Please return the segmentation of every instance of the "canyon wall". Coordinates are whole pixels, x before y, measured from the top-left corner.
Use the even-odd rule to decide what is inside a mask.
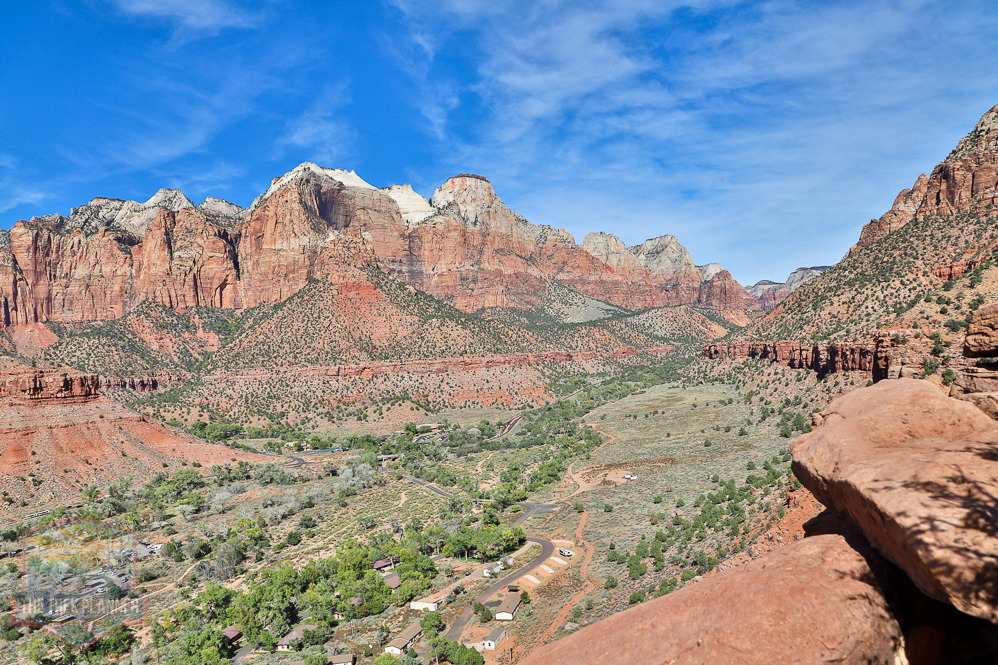
[[[82,401],[99,397],[100,380],[97,375],[80,373],[72,371],[18,369],[0,372],[0,400],[6,398],[11,403],[32,403],[52,400],[65,402]]]
[[[532,224],[501,202],[486,179],[468,173],[448,179],[427,202],[406,185],[377,190],[350,171],[326,169],[307,163],[280,177],[247,210],[213,197],[196,207],[178,190],[161,190],[146,203],[98,198],[64,216],[56,214],[19,221],[11,231],[0,233],[0,326],[50,321],[65,323],[114,319],[148,299],[179,311],[200,306],[240,310],[287,299],[312,279],[345,279],[346,268],[378,268],[467,312],[489,307],[530,309],[541,306],[553,281],[579,293],[629,309],[688,304],[724,309],[755,308],[752,297],[724,270],[701,273],[686,250],[670,235],[628,249],[613,235],[591,234],[581,246],[565,231]]]
[[[998,149],[998,104],[986,112],[974,128],[941,163],[936,166],[930,176],[920,175],[911,189],[905,189],[897,197],[891,210],[863,227],[859,240],[849,253],[854,253],[875,242],[914,220],[920,220],[931,215],[947,215],[957,213],[979,213],[998,202],[998,163],[994,160]]]
[[[821,375],[832,373],[861,371],[869,372],[874,381],[888,378],[893,356],[894,340],[884,336],[869,343],[827,343],[809,344],[792,341],[725,343],[708,345],[703,348],[703,356],[709,359],[726,358],[735,360],[742,359],[754,359],[767,360],[796,369],[810,369]]]

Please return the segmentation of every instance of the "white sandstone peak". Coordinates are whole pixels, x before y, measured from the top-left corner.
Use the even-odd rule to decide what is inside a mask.
[[[413,226],[433,215],[436,211],[429,203],[427,199],[414,191],[410,184],[394,184],[382,190],[397,203],[403,218],[408,226]]]
[[[722,264],[717,263],[709,263],[698,267],[697,268],[705,281],[709,281],[717,274],[723,270]]]
[[[629,251],[625,244],[615,235],[602,232],[590,232],[583,240],[581,248],[608,266],[615,268],[622,267],[637,268],[641,265],[637,257]]]
[[[373,190],[377,189],[358,176],[354,170],[332,169],[321,167],[311,162],[306,162],[299,165],[287,173],[275,179],[266,192],[255,199],[251,208],[256,208],[282,187],[300,175],[309,172],[335,180],[346,186]]]
[[[636,256],[640,264],[654,273],[673,273],[689,271],[698,271],[689,252],[671,235],[664,235],[659,237],[646,240],[641,246],[629,248],[631,252]]]
[[[832,267],[830,266],[816,266],[812,267],[802,267],[797,269],[791,273],[786,282],[791,293],[807,282],[818,277]]]
[[[203,212],[217,214],[219,215],[232,217],[240,215],[244,209],[237,205],[215,197],[207,197],[197,208]]]
[[[149,207],[164,208],[176,212],[182,209],[195,207],[193,203],[178,189],[161,188],[148,200],[143,205]]]

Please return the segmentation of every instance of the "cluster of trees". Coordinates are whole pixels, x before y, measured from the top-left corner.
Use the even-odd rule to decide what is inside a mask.
[[[83,663],[96,665],[114,661],[129,653],[135,643],[135,638],[132,632],[124,627],[118,627],[87,647],[79,648],[73,644],[58,639],[42,630],[34,633],[19,653],[22,657],[34,663],[52,663],[48,656],[53,647],[61,652],[63,663]],[[93,639],[93,635],[81,634],[77,642],[81,644]]]

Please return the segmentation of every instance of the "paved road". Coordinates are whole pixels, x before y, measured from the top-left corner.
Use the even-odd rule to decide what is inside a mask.
[[[541,545],[541,554],[533,560],[495,583],[480,594],[465,608],[444,636],[449,640],[460,642],[460,637],[473,615],[473,606],[475,602],[484,603],[504,587],[524,576],[553,555],[555,549],[553,543],[545,539],[531,537],[527,537],[526,541]],[[519,503],[524,509],[524,514],[513,523],[514,527],[519,525],[534,515],[555,512],[561,508],[557,505],[549,504]]]
[[[444,636],[449,640],[460,641],[460,637],[473,615],[473,606],[474,602],[484,603],[504,587],[525,575],[552,556],[554,551],[554,546],[550,541],[538,538],[528,537],[527,541],[541,545],[541,554],[529,563],[498,581],[480,594],[465,608]]]
[[[441,496],[449,499],[455,496],[425,481],[410,477],[403,476],[408,482],[419,485]]]
[[[554,544],[547,540],[533,537],[526,537],[527,542],[539,544],[543,550],[539,556],[527,564],[501,579],[481,593],[464,609],[455,622],[444,635],[448,640],[459,641],[462,633],[473,615],[473,608],[474,602],[485,602],[501,589],[507,585],[519,579],[552,556],[554,552]],[[561,506],[553,504],[524,503],[515,504],[524,508],[523,514],[511,526],[518,526],[534,515],[552,513],[560,510]],[[451,498],[454,496],[425,481],[409,477],[404,477],[407,481],[421,486],[445,498]],[[235,661],[237,665],[242,661]]]

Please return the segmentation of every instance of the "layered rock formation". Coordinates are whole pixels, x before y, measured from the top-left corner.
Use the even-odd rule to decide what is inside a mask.
[[[19,368],[14,370],[0,372],[0,400],[7,398],[8,404],[40,402],[49,400],[66,401],[84,401],[98,397],[101,379],[97,376],[73,371],[41,370],[30,370]]]
[[[744,288],[751,295],[757,305],[764,311],[770,311],[803,284],[816,278],[829,269],[831,266],[806,267],[799,268],[792,272],[785,283],[778,283],[767,280],[762,280],[753,285]]]
[[[874,381],[889,378],[893,355],[894,341],[890,338],[883,337],[869,343],[829,343],[807,344],[793,341],[728,343],[707,345],[703,349],[703,356],[709,359],[726,358],[736,360],[749,358],[770,361],[796,369],[810,369],[822,376],[829,373],[862,371],[869,372]]]
[[[947,215],[955,213],[977,213],[998,202],[998,164],[994,158],[998,148],[998,105],[985,113],[975,127],[940,164],[935,167],[930,176],[920,175],[912,188],[903,190],[897,197],[891,210],[863,227],[859,240],[849,253],[854,253],[886,236],[914,220],[920,220],[931,215]]]
[[[312,279],[342,276],[344,269],[376,267],[467,312],[489,307],[535,308],[542,304],[549,286],[556,283],[580,294],[629,309],[685,304],[737,310],[753,306],[751,297],[716,263],[699,268],[674,237],[666,235],[629,250],[616,237],[594,233],[579,247],[568,232],[531,224],[500,201],[487,179],[466,173],[450,179],[427,201],[406,185],[377,190],[351,171],[326,169],[307,163],[280,177],[247,210],[213,197],[196,207],[178,190],[161,190],[145,203],[98,198],[64,216],[54,214],[20,222],[0,239],[0,326],[48,321],[75,322],[118,318],[146,299],[180,310],[197,307],[245,308],[284,301]]]
[[[266,457],[238,452],[220,445],[208,444],[159,424],[100,395],[100,377],[68,370],[34,369],[0,358],[0,488],[35,505],[78,497],[80,485],[95,483],[105,485],[125,474],[146,479],[167,465],[176,466],[182,461],[197,461],[205,466],[229,462],[234,458],[265,462]],[[10,508],[1,504],[0,511]]]

